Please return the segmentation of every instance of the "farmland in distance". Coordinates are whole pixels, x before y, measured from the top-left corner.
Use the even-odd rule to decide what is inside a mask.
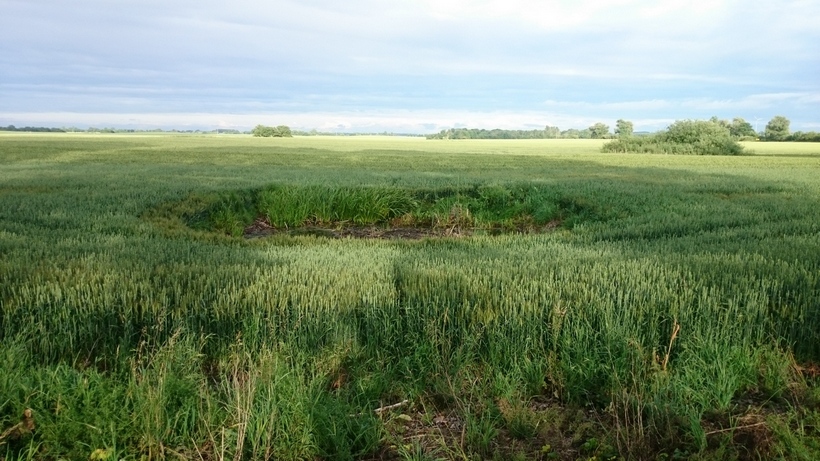
[[[253,138],[246,136],[0,134],[0,459],[619,459],[818,459],[820,452],[820,145],[809,143],[748,143],[749,155],[722,157],[600,153],[601,140],[438,141],[396,137]],[[445,230],[420,239],[367,239],[292,232],[248,239],[243,230],[261,218],[276,225],[277,194],[293,191],[296,200],[314,190],[329,194],[339,190],[405,194],[413,200],[389,219]],[[413,214],[418,197],[430,197],[430,209]],[[519,216],[501,213],[521,203]],[[459,232],[471,226],[494,232]],[[340,227],[343,216],[324,224]]]

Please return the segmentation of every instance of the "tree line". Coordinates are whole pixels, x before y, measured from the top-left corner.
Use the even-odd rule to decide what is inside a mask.
[[[260,124],[255,127],[251,132],[254,137],[292,137],[292,131],[288,126],[284,125],[280,125],[275,127],[262,125]]]
[[[544,129],[520,130],[498,129],[454,128],[442,130],[438,133],[427,135],[426,139],[604,139],[611,137],[609,133],[609,126],[602,123],[599,123],[582,130],[572,128],[563,131],[556,127],[547,125]]]
[[[426,135],[427,139],[608,139],[620,136],[629,136],[633,134],[633,122],[621,119],[616,122],[614,136],[610,131],[610,127],[602,122],[596,123],[584,129],[571,128],[566,130],[562,130],[555,126],[546,125],[544,129],[522,130],[492,129],[457,128],[445,129],[436,134]]]
[[[338,136],[342,137],[365,136],[386,136],[409,137],[424,137],[427,135],[416,133],[406,133],[385,131],[379,132],[339,132],[335,131],[331,132],[325,131],[320,131],[314,128],[308,131],[306,130],[292,130],[292,134],[295,136]]]
[[[761,140],[768,141],[781,141],[804,142],[820,142],[820,133],[813,131],[806,132],[798,131],[790,133],[790,122],[785,116],[774,116],[767,124]]]
[[[634,123],[620,118],[616,123],[614,131],[610,133],[610,127],[602,122],[596,123],[585,129],[572,129],[562,130],[555,126],[546,125],[544,129],[522,130],[461,128],[452,128],[442,130],[438,133],[426,135],[426,139],[617,139],[635,136],[645,136],[651,133],[638,134],[634,133]],[[820,142],[820,133],[812,131],[808,132],[799,131],[791,133],[789,128],[790,122],[785,116],[775,116],[768,123],[763,131],[758,133],[750,123],[741,117],[735,117],[731,121],[714,116],[707,121],[719,127],[726,132],[729,137],[737,141],[750,141],[754,140],[771,141]],[[654,134],[662,133],[667,130],[662,130]]]
[[[0,131],[8,131],[31,132],[65,132],[66,130],[62,128],[36,127],[32,127],[28,126],[18,128],[13,125],[9,125],[5,127],[0,127]]]
[[[100,128],[94,127],[83,128],[73,127],[62,127],[58,128],[48,127],[33,127],[29,126],[23,127],[16,127],[12,124],[4,127],[0,126],[0,131],[35,132],[43,132],[66,133],[70,132],[87,133],[187,133],[210,134],[250,134],[250,131],[242,131],[235,129],[220,128],[212,130],[180,130],[176,129],[164,130],[160,128],[150,129],[134,129],[107,127]]]
[[[620,136],[616,139],[605,144],[602,148],[602,152],[622,152],[668,154],[717,155],[739,155],[744,153],[744,147],[737,141],[748,140],[777,141],[820,141],[820,134],[813,132],[804,133],[800,132],[790,133],[788,119],[783,116],[775,116],[769,122],[762,133],[757,133],[748,122],[738,117],[730,121],[713,117],[708,120],[680,120],[670,125],[666,129],[647,136]]]

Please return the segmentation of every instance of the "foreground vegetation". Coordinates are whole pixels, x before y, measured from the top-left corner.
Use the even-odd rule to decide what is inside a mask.
[[[753,155],[724,157],[599,153],[602,141],[471,141],[448,143],[396,138],[255,138],[247,136],[2,135],[0,146],[0,459],[449,459],[462,458],[579,459],[817,459],[820,454],[820,393],[816,365],[820,354],[820,150],[813,144],[755,145]],[[414,241],[341,239],[284,235],[248,240],[235,231],[262,214],[281,225],[298,226],[314,220],[356,221],[356,215],[286,214],[287,205],[334,194],[391,204],[371,222],[415,214],[415,225],[433,225],[436,212],[448,213],[456,203],[479,224],[531,217],[533,224],[558,219],[561,225],[548,232],[479,235]],[[492,214],[524,202],[513,217]],[[21,416],[31,408],[34,428]]]

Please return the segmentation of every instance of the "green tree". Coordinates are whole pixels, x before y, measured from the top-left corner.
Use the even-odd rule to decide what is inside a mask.
[[[561,132],[559,128],[554,126],[551,126],[547,125],[544,130],[544,137],[550,139],[558,138],[561,136]]]
[[[720,119],[716,116],[712,116],[709,121],[716,124],[721,126],[727,129],[730,129],[731,125],[731,124],[728,120],[724,119]]]
[[[275,128],[275,132],[274,136],[281,137],[292,137],[292,133],[291,129],[287,126],[285,125],[280,125]]]
[[[740,117],[735,117],[729,127],[730,132],[733,137],[738,138],[751,137],[755,137],[756,135],[755,131],[751,124]]]
[[[252,135],[256,137],[292,137],[292,131],[288,126],[282,125],[275,127],[266,126],[260,124],[255,127],[251,132]]]
[[[670,125],[662,135],[664,140],[680,144],[693,144],[705,139],[720,139],[729,138],[730,134],[728,128],[722,124],[712,120],[708,121],[690,120],[680,120]]]
[[[622,119],[616,120],[616,125],[615,134],[619,137],[628,137],[632,136],[634,128],[632,121],[627,121]]]
[[[707,155],[736,155],[741,153],[743,148],[732,138],[728,125],[712,119],[708,121],[687,120],[677,121],[668,127],[666,131],[659,135],[661,141],[690,147],[696,154]]]
[[[790,132],[789,126],[790,122],[785,116],[774,116],[767,124],[765,128],[765,139],[772,141],[781,141],[786,139]]]
[[[719,121],[713,120],[681,120],[672,124],[664,131],[648,136],[623,137],[605,144],[602,148],[602,152],[626,152],[686,155],[737,155],[742,154],[743,148],[731,135],[728,127]]]
[[[251,132],[254,137],[268,137],[272,136],[273,129],[271,127],[260,124],[253,128]]]
[[[609,137],[609,126],[603,123],[599,122],[587,128],[590,133],[590,137],[594,139],[604,139]]]
[[[561,137],[567,139],[577,139],[581,137],[581,133],[579,130],[571,128],[571,129],[566,130],[561,132]]]

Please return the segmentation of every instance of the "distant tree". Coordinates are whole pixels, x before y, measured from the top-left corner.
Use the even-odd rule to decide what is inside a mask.
[[[13,125],[9,125],[6,127],[0,127],[0,131],[7,131],[30,132],[65,132],[65,130],[61,128],[41,127],[33,127],[29,126],[21,127],[16,127]]]
[[[497,129],[457,128],[444,129],[438,133],[426,135],[426,139],[451,139],[455,140],[466,139],[543,139],[553,137],[560,137],[561,134],[558,128],[548,126],[546,129],[518,130]]]
[[[797,131],[789,136],[788,140],[792,141],[803,142],[820,142],[820,133],[812,131],[806,132]]]
[[[273,128],[268,126],[260,125],[255,126],[251,133],[255,137],[269,137],[273,135]]]
[[[634,127],[632,122],[621,119],[616,121],[616,125],[615,134],[619,137],[628,137],[632,136]]]
[[[292,137],[292,131],[288,126],[282,125],[275,127],[266,126],[260,124],[255,127],[251,132],[252,135],[256,137]]]
[[[292,137],[292,132],[290,128],[288,126],[284,125],[280,125],[275,128],[275,132],[276,132],[275,136],[282,137]]]
[[[709,121],[722,127],[730,130],[731,124],[728,120],[724,119],[720,119],[716,116],[712,116]]]
[[[785,116],[774,116],[768,123],[765,128],[765,139],[772,141],[781,141],[786,140],[790,132],[789,128],[790,122]]]
[[[566,130],[561,132],[561,137],[567,139],[576,139],[581,138],[581,133],[579,130],[571,128],[571,129]]]
[[[751,124],[740,117],[735,117],[729,127],[730,132],[733,137],[737,138],[756,137],[755,131]]]
[[[559,128],[554,126],[551,126],[547,125],[544,130],[544,137],[549,139],[553,139],[558,138],[561,136],[561,132]]]
[[[604,139],[609,137],[609,126],[603,123],[598,122],[588,128],[590,133],[590,137],[594,139]]]
[[[547,125],[544,129],[522,130],[492,129],[491,130],[474,128],[454,128],[444,129],[437,133],[425,135],[426,139],[449,139],[453,140],[468,139],[553,139],[557,138],[570,139],[610,138],[611,134],[607,125],[602,123],[598,123],[582,130],[572,129],[562,131],[557,127]],[[630,128],[631,130],[631,122],[626,122]],[[297,132],[303,135],[307,132]]]

